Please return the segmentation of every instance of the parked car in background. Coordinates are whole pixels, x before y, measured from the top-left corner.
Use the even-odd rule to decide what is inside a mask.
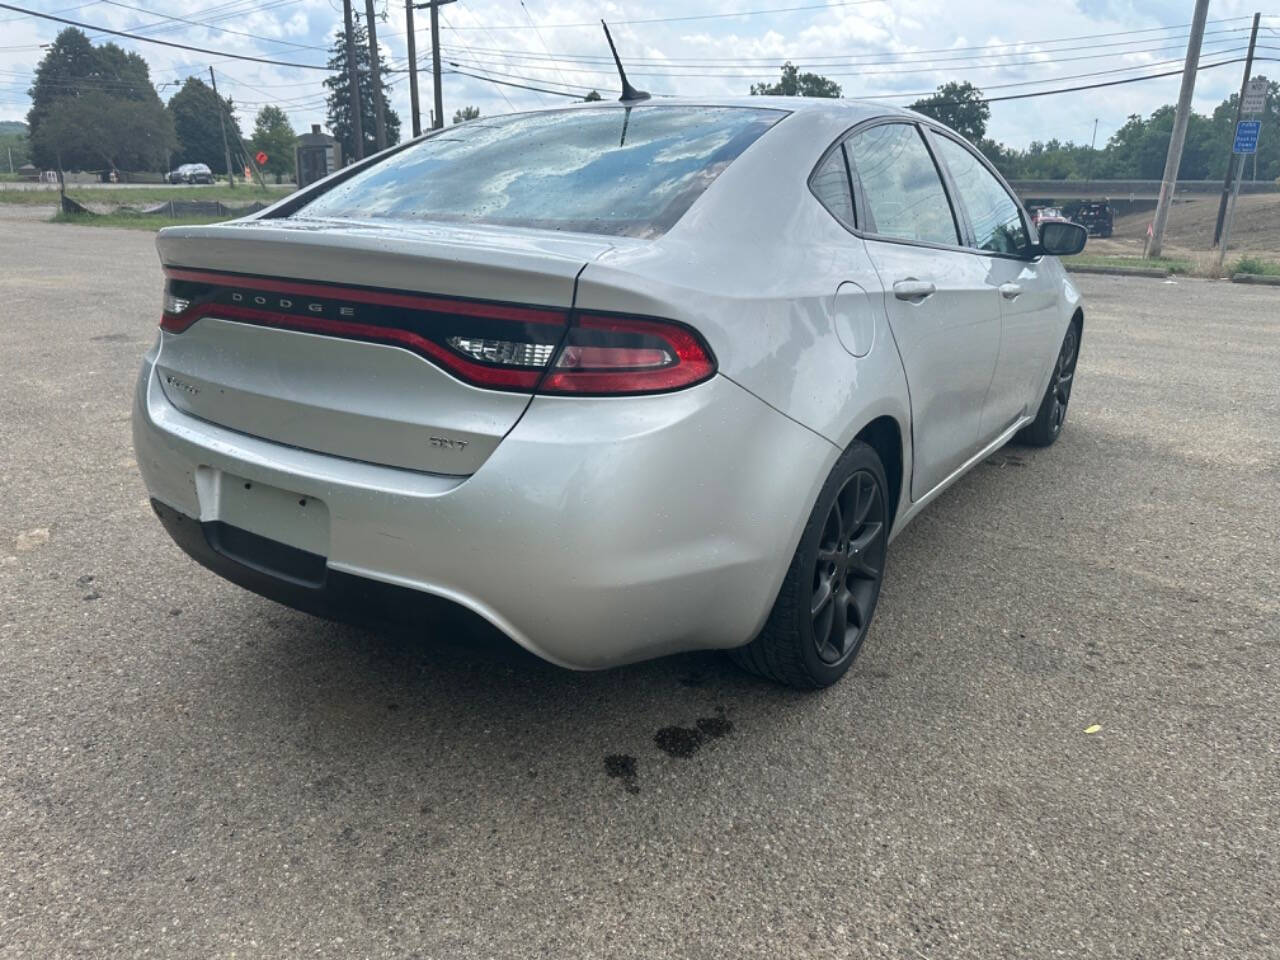
[[[1068,218],[1060,208],[1052,206],[1033,206],[1031,209],[1032,219],[1032,223],[1037,227],[1046,222],[1070,222]]]
[[[1085,202],[1080,204],[1075,213],[1074,220],[1086,228],[1090,236],[1096,236],[1102,238],[1108,238],[1112,235],[1114,228],[1115,209],[1105,202]]]
[[[212,184],[214,180],[213,174],[209,166],[203,163],[191,163],[182,165],[168,174],[169,183],[204,184]]]
[[[1037,230],[1006,182],[968,141],[922,115],[853,100],[757,98],[582,104],[463,123],[392,149],[231,225],[168,227],[157,236],[166,285],[159,333],[138,378],[132,419],[136,456],[157,516],[177,543],[199,562],[241,586],[313,613],[410,621],[428,596],[467,608],[534,653],[563,666],[590,670],[691,649],[727,649],[750,671],[804,689],[835,683],[862,649],[877,605],[890,541],[941,492],[1011,439],[1046,447],[1060,436],[1072,388],[1084,318],[1080,295],[1056,257],[1084,247],[1084,228],[1055,220]],[[1044,463],[1044,525],[1058,524],[1052,464]],[[170,583],[185,577],[164,557],[155,574]]]

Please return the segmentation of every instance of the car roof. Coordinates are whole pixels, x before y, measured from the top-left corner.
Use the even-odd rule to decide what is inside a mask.
[[[568,106],[590,108],[626,106],[672,105],[712,107],[749,107],[822,114],[852,123],[881,116],[899,116],[912,119],[921,119],[920,115],[907,109],[888,104],[850,98],[834,98],[783,96],[680,97],[676,96],[653,96],[650,100],[626,102],[615,100],[604,100],[573,104]]]

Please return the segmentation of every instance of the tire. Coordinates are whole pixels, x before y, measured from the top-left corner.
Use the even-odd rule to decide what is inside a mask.
[[[836,683],[847,671],[863,646],[871,625],[883,577],[890,519],[888,487],[883,465],[872,447],[856,441],[842,454],[825,483],[808,520],[772,610],[760,635],[729,655],[745,670],[796,689],[818,689]]]
[[[1073,318],[1067,330],[1043,398],[1034,421],[1015,435],[1014,442],[1030,446],[1045,447],[1052,445],[1061,433],[1065,420],[1079,355],[1081,329],[1078,321]]]

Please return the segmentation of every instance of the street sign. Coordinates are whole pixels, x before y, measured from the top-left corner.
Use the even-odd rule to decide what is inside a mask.
[[[1233,153],[1239,155],[1256,154],[1260,127],[1260,121],[1242,121],[1238,121],[1233,146]]]
[[[1268,82],[1265,77],[1254,77],[1247,85],[1241,107],[1242,113],[1247,114],[1264,113]]]

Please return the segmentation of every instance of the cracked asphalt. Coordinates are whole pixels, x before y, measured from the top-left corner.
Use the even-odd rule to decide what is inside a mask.
[[[719,655],[687,655],[597,674],[562,672],[463,622],[392,636],[315,620],[239,590],[197,567],[169,542],[151,513],[132,457],[128,419],[132,381],[158,320],[161,286],[151,234],[10,220],[0,232],[0,927],[0,957],[781,958],[1280,957],[1280,534],[1280,289],[1080,275],[1088,310],[1077,386],[1063,439],[1048,451],[1007,447],[944,495],[894,543],[875,630],[845,683],[804,696],[744,676]]]

